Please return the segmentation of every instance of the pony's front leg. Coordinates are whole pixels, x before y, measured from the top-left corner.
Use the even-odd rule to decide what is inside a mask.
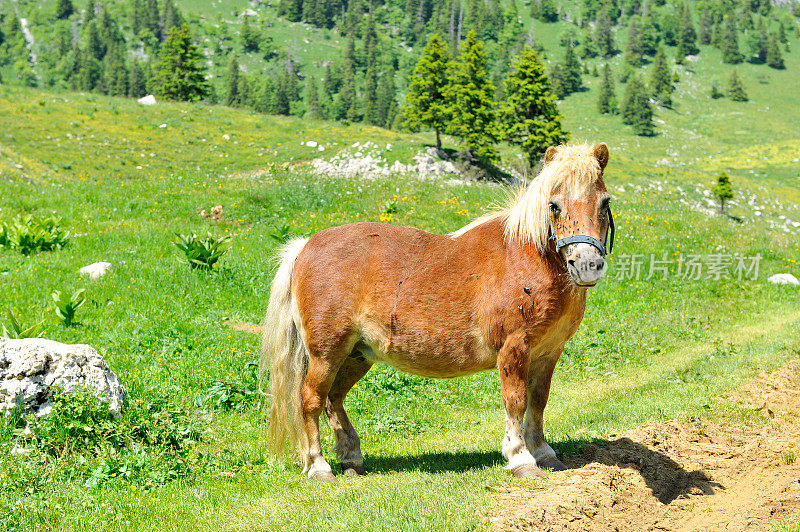
[[[548,399],[552,375],[560,352],[547,354],[532,361],[529,367],[529,374],[527,390],[527,396],[528,402],[527,407],[525,429],[525,441],[527,447],[535,459],[538,466],[560,471],[567,468],[557,457],[554,451],[545,440],[543,430],[543,412]]]
[[[523,434],[523,421],[527,407],[527,390],[529,359],[529,350],[521,334],[508,338],[498,354],[498,366],[500,377],[502,395],[506,411],[506,430],[502,445],[502,453],[508,461],[507,467],[515,476],[526,478],[543,476],[542,471],[536,466],[536,461],[526,445]]]

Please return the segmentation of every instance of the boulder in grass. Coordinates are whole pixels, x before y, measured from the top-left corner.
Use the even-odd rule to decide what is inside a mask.
[[[69,394],[83,387],[91,389],[97,397],[108,402],[110,411],[119,415],[124,403],[124,389],[119,380],[99,353],[89,345],[75,344],[65,344],[41,338],[29,339],[12,339],[0,338],[0,414],[4,414],[21,405],[23,412],[45,416],[52,409],[52,398],[57,389]]]
[[[157,103],[155,96],[151,95],[147,95],[143,97],[138,99],[137,101],[139,104],[149,106],[156,105]]]
[[[81,276],[88,276],[90,279],[94,280],[98,279],[107,273],[112,268],[112,264],[108,262],[104,262],[96,262],[80,268],[79,272]]]
[[[775,274],[768,278],[768,282],[775,284],[795,286],[800,286],[800,282],[794,275],[787,273],[783,273],[779,274]]]

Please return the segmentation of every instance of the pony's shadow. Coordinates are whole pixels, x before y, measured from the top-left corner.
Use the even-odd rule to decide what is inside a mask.
[[[563,460],[569,469],[577,469],[595,463],[637,470],[654,496],[665,505],[682,496],[701,492],[705,495],[712,495],[721,485],[713,481],[702,471],[688,471],[666,455],[627,438],[623,437],[611,441],[602,439],[586,440],[567,440],[554,445],[559,455],[567,454]],[[505,462],[500,452],[444,452],[401,456],[366,456],[364,466],[369,472],[382,473],[409,471],[418,471],[430,473],[458,472],[502,466]]]

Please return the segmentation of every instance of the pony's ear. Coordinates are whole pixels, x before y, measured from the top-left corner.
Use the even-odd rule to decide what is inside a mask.
[[[609,151],[607,145],[604,143],[600,143],[595,147],[594,152],[594,156],[598,159],[600,166],[601,172],[605,168],[608,162],[609,158]]]
[[[546,164],[553,160],[555,158],[556,152],[556,148],[553,146],[549,146],[546,150],[546,151],[544,155],[544,163]]]

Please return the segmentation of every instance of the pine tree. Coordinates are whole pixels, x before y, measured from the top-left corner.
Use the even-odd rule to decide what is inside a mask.
[[[562,71],[564,87],[567,95],[581,90],[583,86],[580,63],[571,45],[566,45]]]
[[[307,112],[307,116],[312,119],[321,119],[322,115],[319,100],[316,82],[313,77],[308,77],[305,83],[306,87],[305,101],[305,105]]]
[[[659,39],[658,32],[656,26],[655,21],[651,13],[646,14],[642,19],[639,30],[639,37],[642,53],[651,56],[655,55]]]
[[[88,0],[85,10],[83,20],[83,24],[86,25],[91,21],[95,19],[96,15],[97,8],[95,0]]]
[[[766,61],[769,67],[776,69],[784,69],[785,66],[779,44],[779,37],[773,33],[769,39],[768,46],[767,44]]]
[[[160,40],[161,38],[161,24],[157,0],[146,0],[144,12],[144,25],[145,29],[149,30],[153,37]]]
[[[718,99],[723,97],[723,93],[720,90],[718,86],[716,81],[715,80],[712,84],[710,92],[710,97],[713,99]]]
[[[584,31],[580,39],[580,43],[578,49],[578,54],[581,59],[587,59],[597,57],[598,51],[590,28],[587,27]]]
[[[61,20],[68,19],[74,12],[74,7],[71,0],[58,0],[55,12],[56,19]]]
[[[493,146],[498,140],[495,106],[493,99],[495,89],[490,80],[486,69],[487,61],[483,44],[471,30],[460,47],[459,59],[453,70],[450,85],[450,102],[452,102],[452,115],[451,132],[462,138],[469,152],[477,158],[492,162],[497,158]]]
[[[627,34],[627,39],[624,58],[627,63],[635,67],[640,67],[643,63],[643,49],[637,16],[631,16]]]
[[[153,92],[168,100],[185,101],[194,101],[201,100],[209,94],[209,87],[205,77],[205,69],[199,49],[193,42],[187,25],[183,24],[181,28],[173,28],[168,32],[167,37],[160,50],[152,83]]]
[[[131,11],[131,25],[134,35],[137,36],[140,34],[144,26],[145,15],[144,12],[144,7],[141,0],[133,0]]]
[[[595,29],[595,43],[600,55],[605,58],[613,57],[618,51],[614,40],[612,23],[604,9],[599,12]]]
[[[105,65],[103,70],[102,91],[106,94],[113,96],[127,96],[129,89],[129,73],[125,61],[125,50],[123,44],[116,44],[111,47],[107,53],[104,61]]]
[[[146,79],[142,67],[138,61],[133,61],[130,70],[129,84],[128,85],[129,89],[128,96],[135,98],[139,98],[146,95]]]
[[[440,133],[444,130],[450,119],[450,109],[448,99],[449,74],[452,66],[452,60],[447,45],[438,34],[434,34],[429,41],[415,67],[410,80],[404,112],[405,126],[414,129],[420,126],[425,126],[435,130],[437,149],[441,149],[441,142]]]
[[[171,0],[165,0],[164,9],[164,18],[163,16],[164,23],[162,28],[162,32],[165,33],[174,27],[180,28],[183,22],[179,12]]]
[[[622,122],[631,125],[635,134],[642,136],[650,136],[654,135],[653,112],[646,90],[638,75],[634,74],[629,80],[627,85],[625,95],[621,107]]]
[[[711,43],[712,27],[713,22],[709,13],[708,9],[704,9],[701,14],[698,29],[698,36],[699,44],[704,45],[708,45]]]
[[[748,60],[753,63],[763,63],[766,61],[768,41],[767,31],[763,18],[758,17],[758,21],[753,29],[748,32],[747,39],[747,44],[749,51],[749,56]]]
[[[249,16],[245,16],[240,31],[240,40],[245,53],[258,52],[260,48],[260,32],[250,25]]]
[[[722,59],[724,63],[733,64],[741,63],[743,58],[739,50],[738,33],[734,17],[730,15],[725,18],[724,29],[721,38],[720,45],[722,52]]]
[[[598,100],[597,104],[598,110],[601,114],[616,114],[618,111],[618,107],[613,79],[609,63],[605,63],[603,70],[603,75],[599,92]]]
[[[728,92],[730,97],[732,101],[740,102],[744,102],[748,101],[748,97],[743,86],[736,69],[734,69],[732,73],[731,77],[729,81],[729,88]]]
[[[681,61],[688,55],[698,54],[699,50],[697,46],[697,35],[693,23],[691,11],[685,3],[682,2],[679,13],[679,27],[677,39],[678,41],[678,48],[675,56]]]
[[[650,92],[653,98],[661,103],[664,107],[671,107],[672,103],[671,96],[674,90],[673,82],[673,78],[668,65],[665,52],[663,48],[659,47],[653,62],[650,81]]]
[[[232,107],[240,104],[239,84],[240,72],[238,58],[234,55],[232,55],[230,60],[226,78],[226,84],[224,100],[223,101],[225,105]]]
[[[394,72],[390,70],[383,73],[380,79],[378,90],[378,124],[384,127],[391,127],[397,114],[396,87],[394,79]]]
[[[505,129],[505,137],[510,143],[519,145],[527,156],[530,166],[534,165],[547,148],[568,141],[569,135],[562,127],[562,118],[556,103],[556,96],[552,93],[544,65],[533,48],[526,46],[513,63],[505,81],[505,90],[507,97],[500,111]]]
[[[531,3],[533,17],[541,21],[549,23],[558,22],[558,13],[555,2],[554,0],[533,0]]]
[[[720,214],[725,215],[725,203],[734,197],[729,175],[723,171],[718,175],[717,182],[711,189],[714,195],[720,203]]]
[[[377,95],[377,74],[375,65],[370,65],[365,74],[365,81],[363,98],[364,106],[364,122],[373,125],[378,125],[379,121]]]

